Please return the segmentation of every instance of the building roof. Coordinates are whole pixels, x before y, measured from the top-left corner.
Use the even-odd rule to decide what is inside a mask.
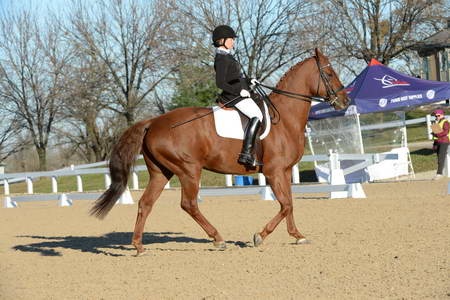
[[[423,57],[425,56],[429,56],[433,54],[446,48],[450,48],[450,18],[447,21],[447,28],[440,31],[432,35],[424,40],[413,47],[413,49],[417,51],[419,55]]]

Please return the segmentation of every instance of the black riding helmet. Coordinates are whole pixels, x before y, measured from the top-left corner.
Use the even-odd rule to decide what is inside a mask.
[[[235,32],[230,26],[226,25],[219,25],[213,30],[212,37],[213,44],[215,47],[224,46],[223,44],[219,44],[218,41],[218,40],[222,39],[231,38],[236,38],[237,36]]]

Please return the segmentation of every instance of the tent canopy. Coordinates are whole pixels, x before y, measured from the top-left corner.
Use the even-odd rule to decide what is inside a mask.
[[[346,89],[351,100],[350,105],[345,109],[337,111],[327,103],[322,103],[312,106],[309,116],[309,120],[319,119],[357,113],[364,114],[376,112],[399,110],[403,110],[415,106],[420,106],[448,99],[450,99],[450,82],[433,81],[412,77],[394,70],[382,64],[373,58],[370,63],[352,82]]]

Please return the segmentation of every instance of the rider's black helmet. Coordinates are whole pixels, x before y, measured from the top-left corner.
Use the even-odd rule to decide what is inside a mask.
[[[218,25],[213,31],[212,36],[213,45],[217,47],[222,46],[216,42],[221,39],[232,38],[236,38],[237,36],[235,32],[230,26],[226,25]]]

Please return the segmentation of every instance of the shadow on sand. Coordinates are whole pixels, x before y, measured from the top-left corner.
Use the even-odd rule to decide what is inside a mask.
[[[22,245],[17,245],[11,248],[17,251],[28,252],[34,252],[39,253],[44,256],[63,256],[59,249],[68,249],[97,254],[102,254],[112,256],[126,256],[123,254],[119,254],[108,251],[107,249],[122,250],[135,252],[135,248],[131,245],[132,236],[132,232],[113,232],[100,236],[92,236],[88,237],[82,236],[61,236],[63,237],[47,236],[27,235],[17,236],[20,238],[30,238],[44,240],[40,242]],[[151,232],[143,234],[143,242],[144,246],[148,244],[161,244],[173,242],[182,243],[211,243],[211,240],[193,238],[184,236],[182,232]],[[249,246],[243,242],[226,241],[227,244],[233,244],[241,248]]]

